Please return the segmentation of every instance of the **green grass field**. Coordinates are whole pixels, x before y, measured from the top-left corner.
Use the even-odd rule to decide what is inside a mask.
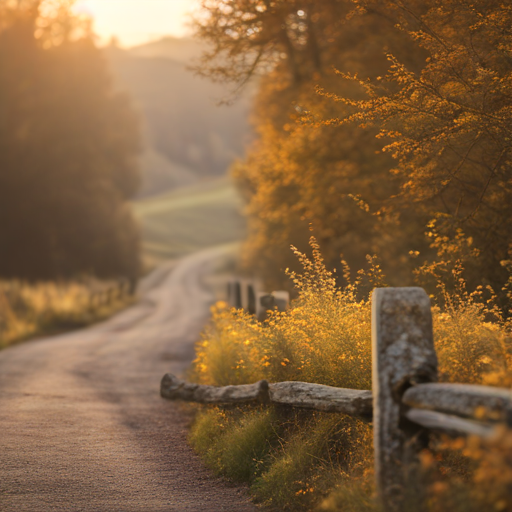
[[[147,263],[153,265],[163,260],[177,258],[207,247],[239,241],[245,237],[245,222],[241,213],[243,203],[228,178],[219,178],[139,201],[133,203],[134,215],[140,224],[143,238],[143,251]]]

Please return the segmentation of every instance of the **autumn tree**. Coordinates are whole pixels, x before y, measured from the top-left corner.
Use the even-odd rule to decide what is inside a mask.
[[[262,76],[255,116],[259,139],[245,161],[235,167],[235,176],[246,193],[251,231],[245,254],[247,267],[287,266],[286,245],[304,242],[306,225],[311,223],[319,236],[330,264],[335,262],[337,251],[344,252],[353,265],[359,266],[365,252],[378,252],[385,260],[385,269],[397,285],[408,282],[407,274],[415,264],[408,253],[439,265],[464,258],[473,284],[488,283],[498,290],[507,278],[504,266],[509,259],[511,238],[510,155],[511,7],[500,1],[480,2],[400,0],[333,0],[306,2],[212,0],[204,3],[204,14],[199,20],[199,34],[213,44],[202,72],[241,84],[259,70]]]
[[[388,52],[390,70],[379,82],[361,83],[368,93],[367,99],[360,101],[343,100],[357,109],[352,120],[378,126],[381,135],[391,141],[383,148],[397,158],[396,174],[401,183],[401,191],[388,206],[396,212],[411,207],[422,211],[429,219],[427,230],[440,261],[455,257],[455,252],[467,254],[465,265],[470,267],[473,283],[489,283],[498,290],[508,278],[506,268],[500,264],[510,259],[512,247],[512,143],[512,6],[500,1],[479,0],[472,2],[449,1],[407,2],[392,0],[384,2],[362,1],[359,5],[365,9],[381,9],[399,20],[398,29],[407,33],[429,55],[420,71],[412,69],[400,58]]]
[[[228,79],[239,85],[255,74],[260,73],[260,88],[254,111],[255,124],[259,139],[245,161],[237,164],[234,170],[235,178],[247,197],[250,235],[244,252],[244,266],[264,275],[275,284],[284,268],[295,265],[289,247],[291,243],[307,251],[308,228],[311,223],[321,244],[329,265],[337,266],[341,252],[354,268],[365,264],[365,254],[379,252],[389,263],[387,271],[404,281],[409,260],[407,249],[412,229],[397,228],[397,217],[378,215],[385,200],[399,191],[397,182],[389,172],[393,165],[392,159],[380,151],[382,144],[375,137],[379,130],[321,124],[324,119],[347,117],[352,108],[316,93],[317,87],[362,99],[365,90],[356,83],[340,79],[335,70],[350,71],[374,78],[386,73],[388,65],[383,49],[386,44],[413,66],[423,52],[406,53],[403,48],[410,45],[409,35],[394,30],[394,19],[381,11],[364,12],[350,1],[332,0],[321,2],[238,2],[225,0],[204,3],[205,14],[199,19],[199,34],[210,42],[212,50],[204,57],[202,72],[218,79]],[[409,218],[417,218],[413,210]]]
[[[329,64],[326,54],[332,46],[327,42],[337,35],[350,8],[350,3],[331,0],[318,3],[313,0],[203,0],[201,14],[196,21],[197,35],[210,44],[210,50],[204,54],[198,71],[214,79],[227,80],[242,85],[258,71],[271,71],[281,62],[286,66],[293,84],[297,85],[310,78],[312,72],[323,72]]]
[[[139,271],[138,234],[127,203],[137,189],[139,181],[137,162],[139,136],[136,118],[126,98],[114,92],[105,64],[99,50],[95,48],[88,26],[72,16],[67,3],[30,1],[12,2],[4,0],[0,4],[2,10],[0,35],[0,276],[41,279],[73,276],[79,273],[92,273],[100,277],[113,276],[137,277]]]

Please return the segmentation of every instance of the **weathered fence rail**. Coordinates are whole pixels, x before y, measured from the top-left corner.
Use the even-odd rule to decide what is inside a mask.
[[[170,374],[166,374],[162,380],[161,387],[161,396],[173,400],[177,399],[207,404],[221,404],[225,405],[243,403],[259,402],[265,404],[271,403],[289,406],[313,409],[321,411],[342,413],[365,418],[372,418],[372,391],[336,388],[329,386],[294,381],[269,384],[265,379],[254,384],[244,385],[219,387],[187,383]]]
[[[389,512],[422,511],[425,502],[418,454],[428,444],[428,436],[431,431],[440,431],[456,435],[474,435],[486,438],[492,436],[499,421],[512,427],[512,391],[507,389],[473,385],[437,383],[437,357],[434,349],[430,300],[422,288],[382,288],[374,290],[372,298],[372,370],[373,390],[352,390],[301,382],[269,383],[263,380],[249,385],[218,387],[187,383],[169,374],[162,377],[161,396],[170,399],[178,399],[208,404],[221,404],[258,403],[307,408],[328,412],[341,413],[373,421],[376,482],[379,496],[384,509]]]

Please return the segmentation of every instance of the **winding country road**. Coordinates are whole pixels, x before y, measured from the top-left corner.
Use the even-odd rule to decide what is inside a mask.
[[[81,331],[26,343],[0,352],[0,511],[164,511],[181,512],[256,511],[243,490],[229,485],[211,475],[186,443],[186,429],[189,418],[180,405],[159,398],[159,381],[165,372],[181,374],[193,358],[193,345],[208,315],[213,296],[203,283],[216,261],[224,256],[225,249],[213,248],[193,255],[178,262],[159,268],[142,283],[139,303],[104,323]]]

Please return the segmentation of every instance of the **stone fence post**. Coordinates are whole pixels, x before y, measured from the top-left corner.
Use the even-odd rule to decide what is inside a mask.
[[[375,465],[377,490],[385,512],[423,511],[425,502],[421,482],[418,455],[428,441],[428,432],[405,418],[402,397],[406,390],[416,384],[437,381],[437,359],[433,344],[432,317],[429,297],[422,288],[376,288],[372,296],[372,363]]]

